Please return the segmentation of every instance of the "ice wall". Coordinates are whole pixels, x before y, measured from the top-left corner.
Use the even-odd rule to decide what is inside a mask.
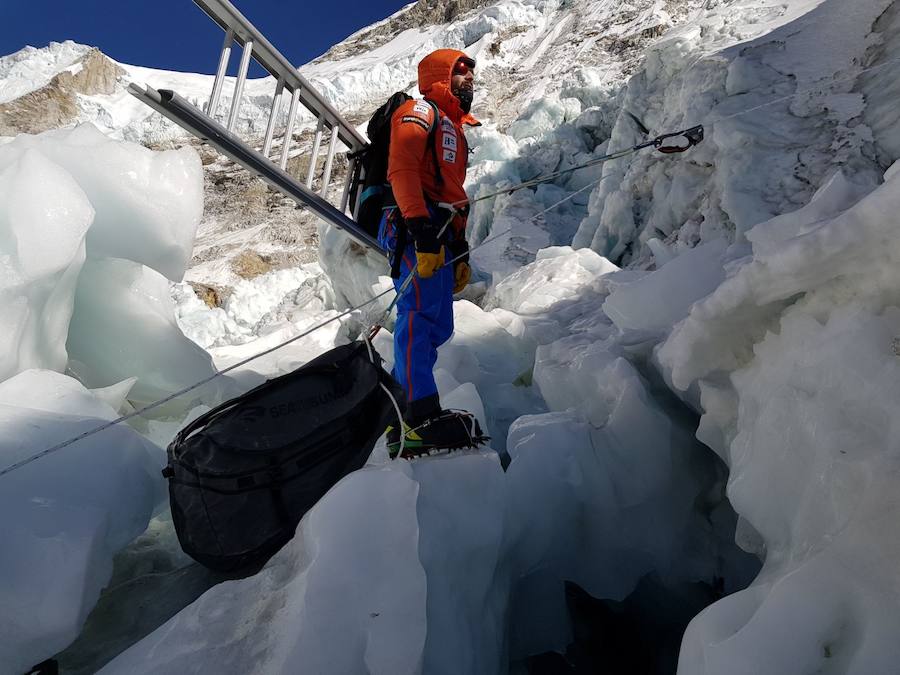
[[[178,331],[164,276],[180,280],[189,259],[202,208],[202,172],[198,156],[190,149],[157,153],[135,144],[111,141],[88,123],[72,129],[20,136],[0,148],[0,300],[6,318],[0,380],[31,367],[63,370],[74,347],[75,370],[94,387],[106,386],[135,375],[140,379],[133,393],[141,400],[182,387],[191,377],[209,376],[214,372],[210,358]],[[174,350],[175,359],[149,358],[154,349]]]
[[[752,1],[711,7],[690,22],[673,30],[647,50],[644,67],[630,79],[620,101],[622,109],[637,113],[654,134],[704,123],[708,140],[682,157],[643,153],[603,165],[604,182],[591,195],[588,216],[582,221],[572,245],[589,246],[619,263],[648,259],[647,242],[656,237],[683,248],[726,235],[730,241],[741,241],[744,233],[759,222],[805,204],[837,167],[847,167],[855,182],[871,186],[895,156],[874,160],[872,130],[865,122],[866,101],[858,90],[861,68],[886,64],[887,54],[873,47],[880,41],[872,26],[890,4],[889,0],[867,0],[851,4],[828,0],[762,8]],[[633,122],[623,112],[612,129],[610,147],[625,148],[642,139]],[[891,132],[882,125],[879,135],[887,142]]]
[[[0,588],[0,672],[18,674],[57,652],[74,640],[110,575],[112,555],[144,530],[152,512],[164,495],[158,469],[165,463],[162,451],[128,427],[121,424],[0,478],[0,529],[4,534],[4,554],[0,556],[0,574],[5,581]],[[40,450],[85,432],[118,416],[113,409],[72,378],[51,371],[27,370],[0,383],[0,457],[5,467]]]
[[[136,405],[145,405],[211,376],[216,371],[210,355],[182,333],[175,320],[175,311],[166,279],[150,268],[129,260],[102,258],[88,260],[78,280],[74,309],[67,342],[70,370],[89,387],[105,387],[132,376],[138,378],[128,397]],[[209,403],[226,396],[230,389],[226,380],[212,383],[203,390],[189,394],[191,398],[202,397]]]
[[[135,143],[113,141],[87,122],[72,129],[52,131],[34,136],[23,134],[0,149],[0,168],[5,167],[28,149],[34,149],[69,173],[83,190],[94,210],[94,219],[87,236],[88,254],[92,257],[124,258],[150,267],[172,280],[180,281],[190,258],[195,234],[203,210],[202,169],[198,155],[190,148],[161,152],[155,152]]]
[[[167,278],[182,278],[202,208],[202,177],[199,159],[192,150],[157,153],[133,144],[110,141],[88,124],[73,129],[19,137],[0,147],[0,311],[3,315],[0,364],[0,471],[103,424],[133,405],[147,403],[216,373],[210,356],[178,330]],[[0,593],[0,672],[20,673],[57,652],[74,640],[110,575],[112,556],[145,529],[151,514],[164,498],[163,451],[126,425],[116,425],[0,476],[0,528],[6,535],[7,553],[0,557],[0,572],[6,580]],[[229,382],[204,390],[210,404],[229,393]]]
[[[67,360],[65,343],[77,279],[85,259],[85,235],[93,220],[94,210],[83,191],[66,171],[35,150],[20,153],[13,159],[0,147],[0,158],[7,157],[6,167],[0,170],[0,313],[3,317],[3,329],[0,333],[0,382],[28,368],[44,368],[63,371]]]
[[[314,672],[506,673],[511,661],[550,649],[564,650],[570,637],[562,583],[573,579],[599,597],[625,599],[644,575],[654,571],[668,584],[725,578],[728,590],[744,585],[756,568],[752,558],[736,551],[730,541],[735,522],[721,496],[722,464],[692,439],[689,418],[671,417],[613,339],[614,326],[599,310],[611,290],[632,277],[591,251],[557,247],[507,279],[490,297],[488,312],[467,301],[455,303],[456,335],[440,352],[435,372],[444,405],[472,410],[489,429],[506,429],[510,411],[535,413],[515,421],[507,438],[490,445],[506,447],[512,460],[505,473],[494,451],[389,463],[383,444],[375,448],[369,467],[346,478],[306,515],[295,538],[256,576],[218,586],[112,662],[102,672],[148,673],[195,670],[213,662],[228,672],[292,672],[300,660]],[[376,345],[389,358],[391,339],[383,330]],[[539,392],[524,381],[533,367]],[[529,610],[511,615],[513,606]]]
[[[731,273],[719,288],[696,306],[659,349],[657,358],[678,390],[698,389],[704,414],[698,434],[730,463],[729,495],[745,522],[742,544],[766,552],[766,566],[750,588],[709,608],[694,620],[685,637],[679,673],[791,673],[830,668],[847,673],[881,672],[898,658],[896,639],[900,602],[896,589],[897,523],[897,448],[892,410],[898,402],[896,337],[900,329],[895,215],[900,204],[900,176],[896,166],[885,175],[885,183],[863,196],[837,173],[805,208],[759,225],[748,233],[754,255]]]

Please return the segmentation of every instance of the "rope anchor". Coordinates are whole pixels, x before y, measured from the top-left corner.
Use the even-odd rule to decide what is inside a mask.
[[[699,125],[677,132],[660,135],[653,140],[653,146],[659,151],[668,154],[681,153],[701,143],[704,139],[704,129],[703,125]],[[687,141],[686,145],[662,145],[666,139],[682,137]]]

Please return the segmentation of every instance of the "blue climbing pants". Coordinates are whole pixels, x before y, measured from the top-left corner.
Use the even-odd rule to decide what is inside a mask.
[[[454,283],[453,266],[449,265],[440,269],[430,278],[415,277],[397,302],[397,316],[394,333],[394,377],[404,389],[407,404],[438,393],[432,371],[437,359],[437,348],[449,339],[453,331],[453,291]],[[394,280],[395,288],[399,289],[416,265],[415,247],[410,236],[403,252],[397,252],[398,227],[404,227],[398,209],[386,209],[381,219],[378,240],[389,254],[389,260],[393,260],[395,255],[402,255],[399,278]]]

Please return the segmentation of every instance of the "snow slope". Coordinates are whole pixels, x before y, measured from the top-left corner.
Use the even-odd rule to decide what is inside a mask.
[[[364,30],[303,70],[338,108],[361,120],[375,102],[413,82],[415,61],[436,46],[464,47],[479,60],[476,109],[486,124],[474,133],[469,193],[476,196],[643,141],[627,109],[656,133],[704,123],[707,140],[682,156],[645,152],[567,175],[538,188],[479,202],[469,222],[473,256],[480,291],[455,304],[456,334],[440,351],[436,374],[444,405],[473,409],[494,438],[484,453],[393,464],[378,446],[366,468],[344,479],[305,517],[295,538],[257,575],[216,585],[204,594],[141,571],[135,561],[179,560],[164,544],[126,550],[117,561],[145,591],[123,584],[106,592],[102,612],[86,621],[94,642],[61,654],[64,670],[116,672],[295,672],[301,663],[314,672],[525,673],[551,651],[577,660],[579,632],[564,590],[567,581],[618,607],[634,606],[650,580],[656,593],[641,616],[657,620],[677,601],[695,614],[680,644],[680,674],[891,672],[898,659],[898,455],[894,419],[900,328],[895,223],[900,187],[896,67],[900,11],[890,0],[738,0],[557,3],[505,0],[458,15],[447,25],[398,28],[367,53]],[[322,230],[321,264],[271,272],[240,284],[220,309],[203,307],[184,285],[165,285],[182,277],[199,219],[200,166],[190,150],[151,152],[120,139],[160,140],[176,133],[120,93],[83,97],[80,115],[120,141],[109,141],[89,126],[8,141],[0,147],[0,299],[14,318],[0,388],[8,388],[3,438],[26,424],[33,440],[0,450],[3,467],[81,427],[70,416],[102,420],[291,337],[384,287],[384,267],[352,254],[341,234]],[[0,668],[17,674],[76,637],[110,572],[112,555],[140,532],[160,498],[163,481],[148,467],[179,426],[216,401],[354,337],[372,318],[359,313],[244,368],[217,391],[206,391],[82,446],[97,482],[84,481],[65,450],[0,478],[17,485],[4,512],[22,560],[42,560],[49,525],[77,552],[73,579],[55,580],[54,567],[0,559],[19,580],[0,600],[0,617],[18,617],[12,631],[0,631]],[[82,48],[65,44],[0,59],[0,71],[20,93],[71,66]],[[157,582],[187,606],[160,611],[155,625],[103,627],[106,617],[152,599]],[[122,66],[129,75],[203,101],[212,78]],[[259,132],[271,82],[249,82],[244,130]],[[138,196],[156,187],[168,208],[154,211]],[[37,594],[55,620],[21,611]],[[375,346],[389,356],[391,335],[383,329]],[[674,659],[629,667],[673,669]]]

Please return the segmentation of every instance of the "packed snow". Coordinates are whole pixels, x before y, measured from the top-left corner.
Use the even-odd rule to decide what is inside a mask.
[[[900,400],[900,249],[894,229],[900,205],[900,124],[891,59],[900,34],[900,12],[890,0],[759,0],[565,4],[503,0],[442,25],[399,31],[370,51],[352,52],[364,31],[346,40],[347,56],[305,65],[303,72],[342,111],[410,86],[418,59],[436,46],[464,47],[480,60],[476,112],[486,124],[471,133],[470,196],[485,195],[646,140],[627,111],[637,114],[654,134],[704,123],[707,140],[679,156],[646,151],[565,175],[535,189],[480,201],[469,218],[476,284],[454,307],[456,332],[440,351],[435,373],[444,406],[471,410],[493,438],[480,452],[392,463],[380,442],[365,468],[344,478],[303,519],[294,538],[256,575],[225,581],[198,573],[177,549],[166,510],[163,448],[181,426],[217,403],[358,337],[391,299],[337,319],[339,312],[389,288],[386,265],[335,230],[320,227],[320,261],[238,282],[220,307],[205,305],[184,280],[203,207],[203,168],[193,149],[153,151],[128,141],[179,135],[125,94],[91,97],[104,122],[16,138],[0,145],[0,346],[0,470],[298,336],[304,337],[155,409],[0,476],[0,516],[11,555],[0,556],[0,672],[16,675],[58,653],[64,672],[134,673],[211,672],[527,673],[532,656],[567,653],[583,631],[566,600],[567,582],[603,601],[626,607],[649,585],[665,597],[695,598],[676,664],[680,675],[891,672],[900,657],[898,449],[895,411]],[[81,46],[65,43],[0,58],[0,78],[15,96],[40,86],[85,53]],[[127,67],[127,72],[203,103],[212,78]],[[244,125],[261,125],[267,81],[249,82]],[[391,368],[390,319],[374,341]],[[152,620],[120,621],[137,605],[152,606]],[[666,612],[662,598],[643,612]]]

